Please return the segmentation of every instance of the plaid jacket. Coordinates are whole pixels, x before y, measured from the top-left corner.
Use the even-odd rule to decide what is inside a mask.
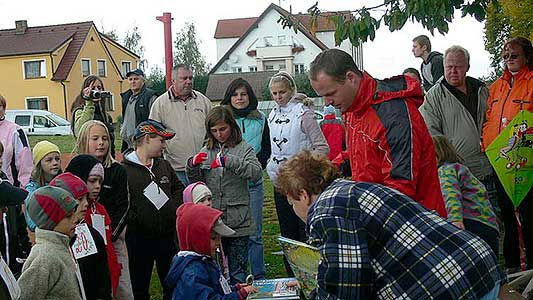
[[[496,282],[503,280],[504,276],[497,265],[496,258],[486,243],[472,234],[457,228],[440,217],[430,212],[414,201],[394,190],[377,184],[365,183],[358,183],[337,179],[321,193],[318,199],[310,208],[307,221],[307,229],[310,244],[319,248],[321,256],[317,279],[318,284],[313,297],[317,299],[447,299],[479,299],[493,289]]]

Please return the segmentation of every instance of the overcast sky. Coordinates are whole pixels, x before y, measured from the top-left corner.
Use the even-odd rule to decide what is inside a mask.
[[[135,26],[139,27],[145,49],[145,54],[150,66],[159,65],[164,68],[163,24],[155,19],[164,12],[170,12],[174,19],[172,24],[173,36],[182,28],[187,21],[195,21],[197,28],[197,36],[201,42],[200,50],[208,62],[213,66],[216,62],[216,45],[214,37],[217,20],[222,19],[250,17],[259,16],[272,1],[262,0],[209,1],[201,0],[192,1],[158,0],[141,1],[135,0],[125,1],[113,0],[70,1],[64,0],[51,1],[33,0],[0,0],[0,29],[14,28],[16,20],[27,20],[30,27],[35,26],[87,21],[93,21],[100,31],[115,30],[122,39],[126,32]],[[427,34],[431,38],[434,50],[442,52],[449,46],[457,44],[464,46],[471,54],[471,67],[468,75],[476,77],[487,75],[489,71],[489,54],[484,50],[483,35],[483,24],[470,17],[460,18],[458,13],[447,35],[443,36],[438,33],[433,37],[418,24],[407,23],[401,31],[390,33],[385,26],[381,26],[374,41],[364,44],[364,68],[374,76],[380,78],[389,77],[400,73],[407,67],[420,67],[421,60],[413,57],[411,52],[412,38],[420,34]],[[361,1],[321,0],[318,7],[326,11],[344,10],[352,10],[365,4],[369,6],[383,1]],[[304,12],[317,0],[283,0],[280,5],[288,10],[291,4],[293,12]],[[280,4],[279,0],[273,3]]]

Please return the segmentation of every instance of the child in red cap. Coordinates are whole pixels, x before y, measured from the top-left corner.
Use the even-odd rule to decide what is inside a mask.
[[[223,212],[204,205],[186,203],[178,207],[176,227],[181,251],[173,258],[170,270],[165,281],[167,285],[173,289],[172,300],[188,299],[205,300],[209,299],[240,300],[246,299],[249,293],[253,293],[257,291],[255,287],[242,284],[237,284],[231,287],[223,276],[213,258],[220,243],[221,236],[230,236],[236,232],[223,223],[221,217]]]
[[[70,172],[66,172],[57,176],[50,182],[50,186],[59,187],[71,193],[78,202],[78,206],[76,213],[79,222],[76,229],[77,234],[76,238],[84,239],[86,245],[91,240],[96,248],[96,252],[86,251],[84,252],[80,243],[75,243],[72,247],[73,253],[79,265],[87,300],[112,300],[112,295],[111,280],[105,243],[102,237],[93,226],[85,222],[85,216],[88,205],[87,199],[89,191],[84,181],[80,178]]]

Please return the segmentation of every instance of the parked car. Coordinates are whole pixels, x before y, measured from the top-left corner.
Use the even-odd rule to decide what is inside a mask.
[[[59,116],[51,112],[43,110],[6,110],[6,119],[15,123],[22,127],[27,135],[50,135],[55,136],[72,135],[71,125],[70,122]]]

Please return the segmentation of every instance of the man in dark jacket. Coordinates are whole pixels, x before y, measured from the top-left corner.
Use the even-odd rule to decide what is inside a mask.
[[[426,93],[436,82],[436,81],[442,77],[444,73],[443,62],[443,55],[436,51],[431,52],[431,43],[429,39],[426,35],[420,35],[413,39],[413,44],[412,51],[415,57],[419,57],[423,59],[421,66],[421,72],[423,80],[423,86]]]
[[[174,137],[174,133],[167,130],[160,122],[148,120],[138,124],[133,138],[135,151],[125,153],[123,163],[127,174],[131,204],[126,243],[128,248],[130,272],[133,291],[135,299],[150,299],[149,292],[150,282],[154,261],[156,262],[157,269],[163,290],[163,299],[170,300],[172,292],[164,282],[168,272],[173,255],[177,252],[175,227],[176,217],[176,209],[181,204],[184,187],[178,179],[170,163],[160,157],[165,147],[165,141]]]
[[[311,64],[310,73],[311,83],[316,92],[325,98],[325,104],[331,104],[342,111],[346,123],[348,150],[348,155],[351,162],[352,180],[377,183],[391,187],[412,198],[430,210],[434,210],[443,217],[447,216],[442,197],[438,175],[436,157],[432,140],[423,119],[418,110],[423,101],[423,93],[417,80],[407,76],[399,76],[386,80],[376,80],[367,73],[359,70],[349,54],[339,49],[328,49],[319,54]]]
[[[134,134],[136,126],[140,123],[148,119],[151,106],[157,97],[155,92],[145,86],[145,75],[143,71],[139,69],[136,69],[125,74],[131,89],[121,93],[122,101],[122,115],[123,119],[121,131],[121,136],[123,141],[121,151],[123,153],[128,149],[133,149],[133,145],[132,138]]]

